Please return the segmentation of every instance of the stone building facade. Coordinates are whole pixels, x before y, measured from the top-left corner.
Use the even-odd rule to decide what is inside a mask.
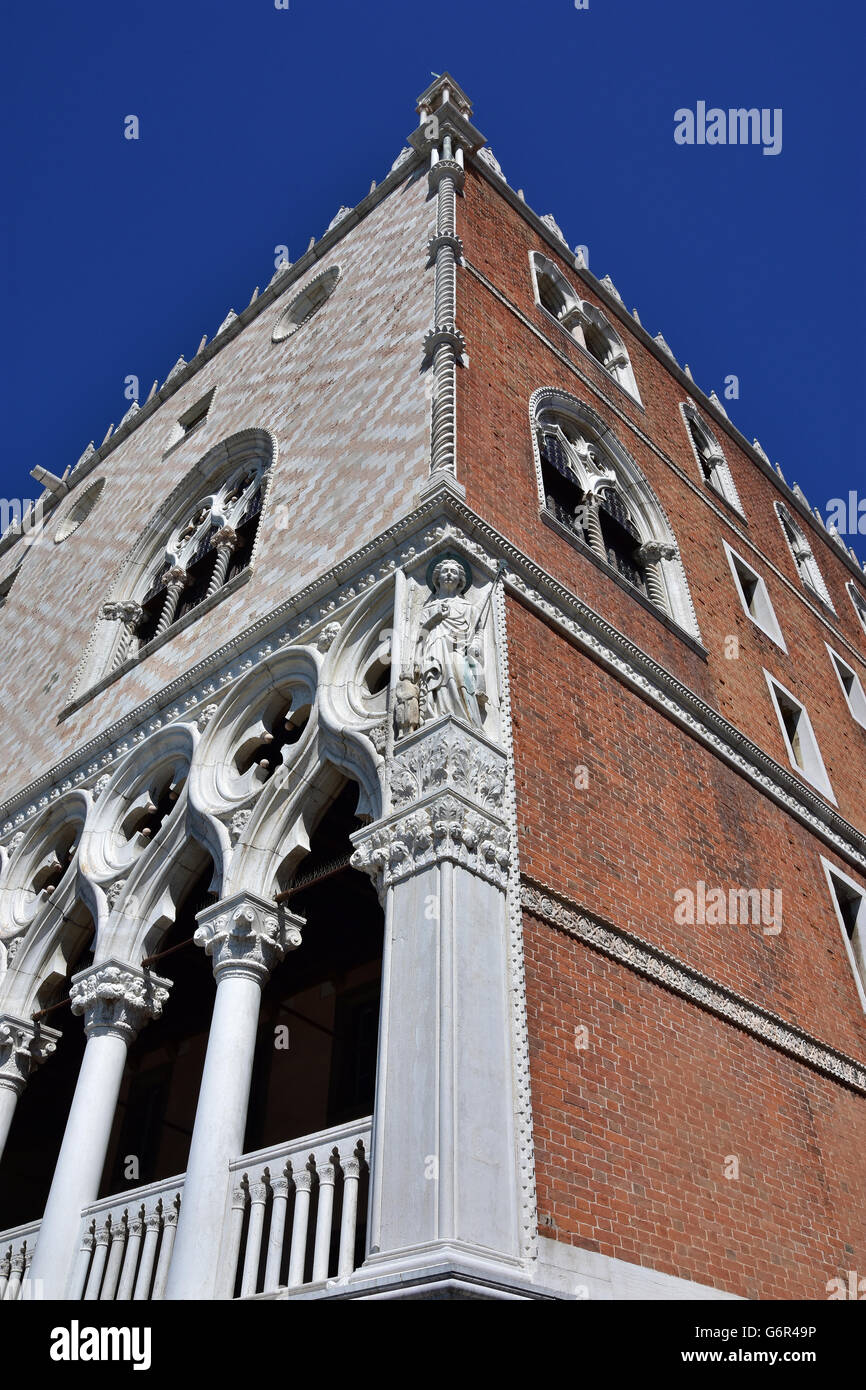
[[[4,1298],[128,1299],[337,1298],[826,1298],[834,1280],[866,1268],[863,1186],[866,1139],[866,578],[854,555],[619,298],[507,182],[456,82],[444,74],[418,100],[419,123],[385,179],[252,300],[62,476],[46,473],[38,511],[0,542],[4,797],[0,812],[0,1277]]]

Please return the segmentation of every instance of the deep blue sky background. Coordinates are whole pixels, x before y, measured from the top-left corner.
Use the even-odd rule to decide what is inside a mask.
[[[413,103],[434,72],[450,70],[474,101],[475,119],[514,185],[538,213],[553,212],[571,245],[586,243],[595,274],[609,274],[651,333],[661,331],[702,388],[722,393],[725,375],[738,374],[741,399],[727,404],[732,420],[821,506],[852,488],[864,499],[864,243],[863,68],[866,10],[852,1],[733,0],[712,5],[686,0],[592,0],[588,11],[576,11],[572,0],[463,0],[456,6],[377,0],[291,0],[288,12],[264,0],[151,0],[137,4],[13,0],[5,15],[2,66],[4,371],[0,496],[36,496],[29,470],[38,463],[59,474],[125,413],[124,377],[139,375],[143,394],[199,342],[271,278],[275,245],[284,242],[295,260],[343,204],[354,205],[384,175],[416,122]],[[707,105],[783,108],[783,153],[771,158],[755,147],[679,148],[673,139],[675,109]],[[140,141],[122,138],[127,114],[140,117]],[[866,535],[851,540],[866,560]]]

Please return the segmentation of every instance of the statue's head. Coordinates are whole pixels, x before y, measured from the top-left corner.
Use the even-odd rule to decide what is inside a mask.
[[[432,583],[436,592],[446,596],[460,594],[464,592],[470,582],[466,567],[458,558],[451,556],[446,556],[435,565],[432,572]]]

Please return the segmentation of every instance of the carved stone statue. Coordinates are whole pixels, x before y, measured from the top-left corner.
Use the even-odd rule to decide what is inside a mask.
[[[420,723],[420,685],[416,682],[413,668],[409,665],[402,665],[400,675],[395,687],[395,730],[398,738],[402,737],[418,728]]]
[[[423,694],[423,723],[449,713],[481,728],[486,692],[482,643],[479,632],[480,616],[471,602],[462,596],[469,580],[465,568],[456,558],[446,557],[437,564],[432,573],[434,592],[425,603],[420,616],[417,660]]]

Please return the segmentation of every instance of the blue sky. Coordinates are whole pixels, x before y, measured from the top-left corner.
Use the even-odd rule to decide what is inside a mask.
[[[354,205],[386,172],[415,123],[414,101],[434,72],[451,71],[473,100],[476,119],[512,183],[538,213],[553,213],[570,243],[587,245],[592,271],[610,276],[651,333],[661,332],[703,389],[722,393],[726,376],[737,374],[741,398],[727,403],[730,416],[821,507],[852,489],[866,501],[864,458],[864,170],[862,116],[864,9],[853,4],[738,0],[711,6],[684,0],[590,0],[586,11],[567,0],[414,6],[392,0],[290,0],[286,11],[269,0],[148,0],[147,4],[17,2],[7,15],[0,95],[4,109],[3,191],[4,389],[0,496],[36,496],[29,470],[38,463],[59,474],[125,413],[124,379],[132,373],[148,388],[270,278],[277,243],[296,259],[343,203]],[[712,107],[782,108],[782,153],[765,157],[760,147],[676,145],[673,112],[701,101]],[[140,120],[140,140],[124,140],[124,117]],[[866,560],[866,534],[848,538]]]

